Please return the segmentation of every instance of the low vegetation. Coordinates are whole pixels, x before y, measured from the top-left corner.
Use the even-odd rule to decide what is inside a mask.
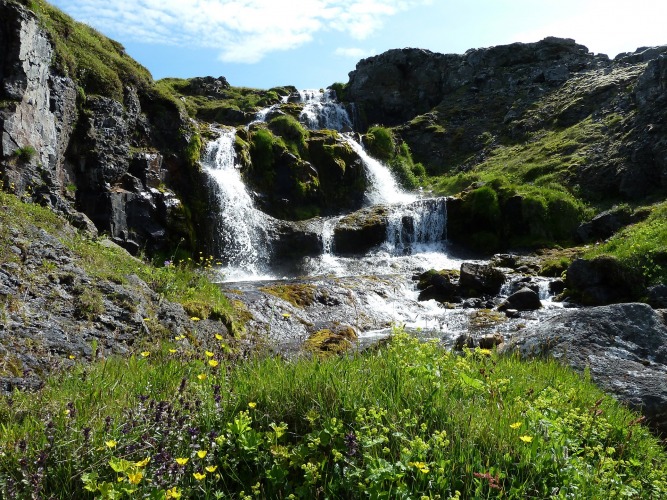
[[[22,0],[20,1],[37,14],[40,23],[51,36],[55,51],[54,60],[56,67],[65,74],[69,75],[82,87],[86,94],[98,94],[107,96],[123,103],[124,86],[131,83],[139,88],[149,88],[152,84],[152,78],[148,70],[127,55],[123,46],[119,43],[108,38],[89,26],[75,21],[62,11],[43,0]]]
[[[436,343],[424,344],[399,332],[383,347],[354,356],[292,361],[270,357],[228,366],[221,357],[226,345],[203,353],[178,341],[127,359],[111,358],[51,379],[38,397],[20,392],[0,402],[0,489],[5,497],[96,498],[319,498],[420,498],[621,498],[661,498],[667,495],[667,455],[634,415],[600,392],[586,379],[551,361],[522,362],[479,349],[460,356],[446,352]]]
[[[651,207],[651,215],[646,220],[630,226],[620,231],[604,243],[591,248],[584,254],[584,258],[593,258],[601,256],[608,256],[615,257],[628,271],[639,274],[648,285],[663,283],[667,283],[667,202],[663,202]]]

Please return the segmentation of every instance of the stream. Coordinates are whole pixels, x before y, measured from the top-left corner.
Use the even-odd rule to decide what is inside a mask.
[[[447,204],[445,198],[431,199],[420,193],[409,193],[401,189],[387,166],[369,155],[352,132],[353,122],[345,108],[328,92],[307,90],[299,92],[298,98],[303,107],[299,120],[310,130],[329,129],[340,132],[343,140],[361,157],[368,183],[365,199],[366,208],[383,207],[388,211],[385,241],[362,254],[349,256],[336,251],[334,231],[344,216],[313,219],[307,223],[318,235],[321,252],[289,263],[271,262],[271,228],[280,222],[256,208],[252,195],[243,182],[234,150],[235,129],[220,128],[215,130],[219,137],[207,144],[201,162],[210,179],[210,188],[220,209],[214,236],[217,252],[224,265],[218,270],[220,283],[228,297],[248,309],[248,328],[265,336],[273,350],[286,353],[295,352],[312,333],[324,329],[336,330],[342,326],[351,326],[357,334],[359,347],[364,347],[389,334],[393,326],[400,326],[423,338],[437,338],[450,347],[461,334],[480,336],[498,334],[506,337],[530,321],[536,321],[554,314],[561,306],[550,299],[547,279],[527,277],[510,269],[503,269],[508,279],[497,299],[483,304],[444,305],[434,300],[419,301],[415,278],[427,270],[459,269],[464,260],[454,255],[446,240]],[[516,283],[524,280],[539,290],[543,308],[533,312],[524,312],[512,318],[491,309],[516,288]],[[256,113],[253,123],[264,121],[271,113],[280,112],[280,103]]]

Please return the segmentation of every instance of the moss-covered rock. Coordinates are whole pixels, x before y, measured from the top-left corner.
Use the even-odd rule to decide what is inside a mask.
[[[303,349],[317,356],[325,357],[335,355],[342,354],[350,350],[353,346],[353,342],[357,339],[357,335],[354,329],[348,325],[334,325],[329,328],[320,329],[309,336],[304,343]]]

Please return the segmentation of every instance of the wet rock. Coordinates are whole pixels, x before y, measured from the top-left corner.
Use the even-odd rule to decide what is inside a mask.
[[[563,310],[553,317],[537,324],[528,323],[525,329],[514,335],[502,351],[507,352],[518,352],[524,358],[547,356],[555,358],[581,372],[588,369],[593,381],[603,389],[631,407],[640,411],[647,416],[650,425],[660,432],[667,433],[667,331],[667,327],[660,316],[647,305],[630,303],[591,308]]]
[[[459,300],[458,276],[458,272],[449,270],[438,271],[434,270],[430,270],[416,277],[418,280],[417,289],[421,291],[417,299],[421,301],[431,300],[435,300],[439,302],[455,302]]]
[[[562,293],[564,291],[565,287],[565,281],[559,278],[558,278],[549,282],[549,291],[554,295],[558,295]]]
[[[536,310],[542,307],[538,294],[532,289],[525,287],[509,296],[506,300],[498,309],[502,311],[509,309],[515,309],[519,311]]]
[[[466,348],[470,349],[474,349],[476,346],[474,338],[468,334],[461,334],[455,341],[454,346],[454,350],[458,351],[462,351]]]
[[[503,272],[494,267],[489,265],[464,262],[461,266],[459,283],[461,292],[464,296],[477,297],[484,294],[489,295],[497,295],[500,291],[502,284],[505,282],[506,278]]]
[[[479,340],[479,347],[483,349],[493,349],[498,346],[502,344],[504,340],[503,336],[497,333],[493,333],[495,334],[490,334],[482,336]]]

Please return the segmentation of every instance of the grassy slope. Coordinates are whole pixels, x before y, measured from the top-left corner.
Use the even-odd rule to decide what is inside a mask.
[[[179,345],[144,358],[112,359],[52,379],[38,398],[22,393],[0,403],[0,491],[27,490],[22,481],[37,485],[42,495],[58,498],[86,498],[84,482],[91,491],[125,490],[161,499],[180,492],[184,498],[253,497],[358,497],[426,498],[539,497],[615,498],[622,496],[657,498],[667,495],[667,456],[636,417],[581,377],[551,361],[524,362],[479,351],[460,357],[399,334],[384,348],[351,357],[290,362],[266,358],[233,366],[216,365],[218,353],[190,351]]]
[[[74,231],[66,221],[48,209],[32,203],[25,203],[13,195],[0,191],[0,235],[0,262],[20,261],[20,257],[10,251],[14,238],[12,230],[22,233],[24,228],[31,226],[40,228],[57,237],[73,254],[78,264],[91,276],[117,283],[124,283],[128,275],[135,274],[151,286],[154,291],[163,295],[165,299],[182,304],[188,312],[201,318],[223,319],[229,322],[234,322],[234,310],[218,286],[210,282],[202,272],[198,271],[194,264],[209,265],[211,261],[207,258],[195,263],[191,261],[167,267],[157,267],[133,257],[118,247],[105,246],[99,241],[90,239]]]

